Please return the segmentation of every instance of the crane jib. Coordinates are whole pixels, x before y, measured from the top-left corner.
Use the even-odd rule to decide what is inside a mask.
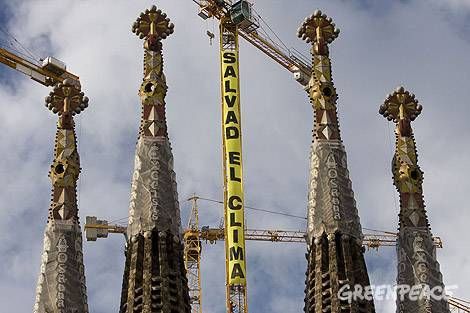
[[[239,99],[238,54],[236,50],[228,49],[221,49],[222,71],[222,96],[223,132],[225,180],[226,191],[225,204],[226,227],[228,274],[227,280],[230,285],[246,285],[245,247],[244,228],[244,205],[242,173],[242,155],[240,103]]]

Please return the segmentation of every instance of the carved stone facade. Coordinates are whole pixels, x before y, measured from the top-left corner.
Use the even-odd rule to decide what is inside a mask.
[[[442,296],[443,282],[439,264],[436,258],[436,250],[430,229],[424,203],[422,186],[423,180],[423,173],[418,165],[417,153],[411,123],[420,113],[422,109],[414,95],[406,91],[403,87],[399,87],[394,93],[389,95],[380,109],[380,113],[389,120],[393,120],[396,124],[396,149],[392,164],[392,171],[395,185],[400,195],[399,232],[397,240],[398,267],[397,276],[397,285],[419,286],[423,289],[416,289],[424,294],[416,300],[410,299],[409,293],[402,297],[397,294],[397,313],[450,313],[447,301],[443,299],[437,299],[429,294],[425,296],[426,290],[435,290],[438,297]]]
[[[298,31],[298,35],[308,42],[312,42],[312,75],[309,85],[310,98],[314,111],[313,143],[310,158],[310,173],[308,203],[308,217],[307,234],[309,247],[307,256],[308,264],[306,282],[305,313],[334,313],[359,312],[370,313],[375,312],[374,303],[365,299],[347,299],[340,296],[342,291],[354,290],[357,285],[364,289],[370,285],[362,245],[363,236],[347,166],[346,154],[340,135],[336,104],[337,96],[331,75],[331,64],[327,44],[331,42],[340,34],[329,17],[317,10],[312,16],[308,17]]]
[[[88,313],[82,246],[82,233],[79,225],[76,190],[80,167],[79,159],[72,115],[79,113],[88,106],[88,100],[74,82],[67,80],[62,84],[57,85],[46,100],[46,106],[60,116],[56,135],[54,159],[49,175],[53,184],[51,204],[49,211],[49,215],[44,238],[44,245],[39,276],[36,293],[36,301],[33,309],[33,313],[47,313],[51,312],[66,313]]]
[[[141,14],[132,29],[141,39],[145,38],[144,77],[139,93],[142,104],[142,117],[136,151],[134,172],[132,182],[127,235],[126,260],[122,287],[120,313],[186,313],[190,313],[189,294],[183,256],[183,246],[181,236],[181,222],[175,176],[173,169],[173,158],[167,132],[167,126],[165,116],[165,98],[167,87],[163,71],[162,40],[173,32],[173,27],[166,15],[154,6]]]

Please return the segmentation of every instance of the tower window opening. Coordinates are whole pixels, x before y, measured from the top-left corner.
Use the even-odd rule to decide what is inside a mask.
[[[64,173],[65,170],[63,164],[59,163],[59,164],[55,166],[54,170],[56,174],[60,174]]]
[[[155,88],[154,84],[152,83],[147,83],[144,88],[145,92],[153,92]]]

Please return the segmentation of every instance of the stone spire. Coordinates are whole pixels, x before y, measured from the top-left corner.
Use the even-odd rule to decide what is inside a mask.
[[[127,237],[126,258],[121,297],[120,313],[154,313],[190,313],[189,296],[183,258],[183,246],[181,236],[181,225],[175,174],[173,170],[173,158],[169,141],[165,116],[165,97],[167,90],[166,80],[163,71],[162,40],[173,32],[174,26],[162,11],[153,6],[142,13],[132,27],[133,32],[144,40],[144,77],[139,92],[142,104],[141,122],[136,150],[134,171],[132,182]]]
[[[310,173],[308,203],[308,223],[307,230],[309,250],[307,255],[308,265],[306,282],[305,313],[375,312],[373,300],[355,298],[350,302],[346,299],[342,300],[339,294],[345,295],[359,285],[364,289],[369,286],[369,279],[364,258],[362,244],[363,236],[347,166],[346,154],[340,135],[336,104],[337,96],[331,75],[331,65],[328,46],[339,34],[332,20],[319,10],[306,19],[298,31],[298,36],[312,44],[312,76],[309,83],[310,98],[314,111],[314,120],[313,141],[310,157]]]
[[[428,287],[431,291],[434,287],[438,296],[442,296],[443,283],[439,265],[436,259],[436,250],[430,229],[424,203],[422,186],[423,180],[423,173],[418,165],[417,153],[411,123],[421,113],[422,107],[415,98],[415,96],[407,91],[402,87],[398,87],[395,92],[387,97],[379,112],[390,121],[394,121],[396,125],[395,131],[396,137],[396,149],[392,163],[393,180],[400,196],[399,233],[397,240],[398,266],[397,285],[413,287],[420,287],[419,291],[426,295]],[[433,297],[421,296],[417,299],[410,299],[411,293],[400,295],[400,291],[404,293],[406,289],[399,289],[397,297],[397,313],[450,313],[447,301]]]
[[[59,116],[55,141],[54,160],[49,173],[52,183],[51,203],[44,238],[44,245],[33,313],[88,313],[82,246],[82,233],[79,223],[76,190],[80,167],[73,117],[72,116],[80,112],[88,106],[88,99],[80,90],[80,86],[78,82],[67,79],[62,83],[57,85],[46,99],[46,106]]]

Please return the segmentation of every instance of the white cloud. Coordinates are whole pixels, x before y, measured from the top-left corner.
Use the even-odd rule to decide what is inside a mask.
[[[425,197],[434,233],[444,239],[445,248],[438,253],[446,284],[459,284],[458,296],[470,288],[470,268],[465,238],[466,221],[470,216],[466,199],[470,169],[466,161],[469,151],[468,100],[469,44],[455,34],[452,24],[436,10],[439,6],[417,1],[392,5],[389,9],[380,11],[380,3],[365,9],[347,2],[324,1],[317,5],[333,18],[342,32],[331,48],[334,78],[340,97],[338,104],[342,134],[349,156],[349,165],[363,226],[389,230],[397,229],[397,213],[390,171],[390,126],[376,113],[385,95],[402,83],[414,92],[425,108],[415,127],[421,166],[425,172]],[[142,56],[141,41],[130,32],[130,26],[141,10],[150,6],[152,2],[70,1],[22,1],[15,5],[9,27],[21,41],[43,55],[48,52],[65,61],[69,69],[80,76],[84,90],[90,98],[90,107],[77,118],[80,154],[83,170],[80,180],[80,214],[82,219],[91,214],[111,220],[126,216],[140,110],[137,92],[141,80]],[[17,74],[14,88],[0,86],[0,151],[2,158],[0,165],[0,298],[7,312],[26,312],[32,307],[50,191],[47,175],[52,153],[56,117],[43,107],[42,100],[50,91]],[[287,72],[254,48],[242,42],[241,53],[242,98],[244,137],[244,167],[247,205],[305,215],[309,145],[311,141],[312,111],[305,94]],[[213,23],[200,20],[192,1],[161,0],[158,4],[176,24],[175,33],[164,42],[165,70],[168,82],[167,113],[183,214],[187,215],[189,204],[183,200],[193,192],[221,199],[219,74],[217,45],[210,46],[205,32]],[[257,312],[302,312],[305,262],[303,247],[249,242],[248,259],[250,307]],[[98,313],[118,310],[123,263],[122,238],[115,238],[85,244],[85,261],[91,311]],[[308,1],[292,2],[257,0],[257,9],[288,43],[307,53],[308,46],[295,37],[296,29],[307,14],[316,8]],[[205,313],[222,312],[224,304],[224,275],[223,244],[205,247],[203,258],[204,309]],[[378,254],[367,253],[372,283],[394,283],[393,249]],[[299,229],[305,225],[300,221],[246,211],[249,227]],[[202,225],[216,225],[222,215],[220,207],[200,202]],[[394,303],[377,303],[380,312],[394,312]]]

